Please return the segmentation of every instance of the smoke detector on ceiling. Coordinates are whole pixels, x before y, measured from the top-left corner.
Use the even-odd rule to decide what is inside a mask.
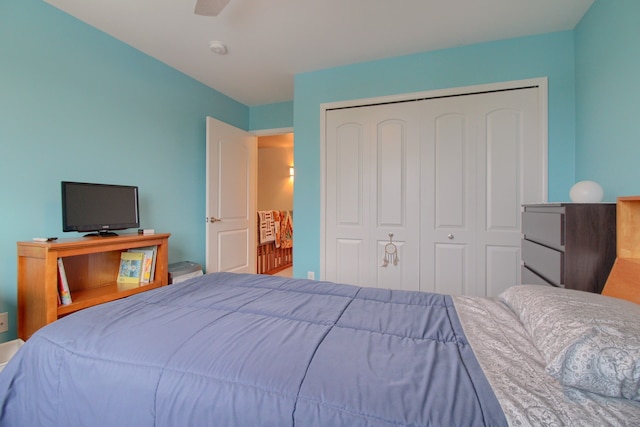
[[[223,55],[227,53],[227,47],[222,42],[218,41],[211,41],[209,44],[209,49],[214,53],[221,55]]]

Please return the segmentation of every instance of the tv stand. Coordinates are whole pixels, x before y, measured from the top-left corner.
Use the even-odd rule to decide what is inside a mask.
[[[22,241],[17,243],[18,269],[17,299],[18,303],[18,336],[25,341],[42,327],[64,316],[86,308],[164,286],[168,285],[168,241],[170,234],[141,235],[136,233],[110,237],[106,239],[99,237],[64,238],[51,242]],[[154,280],[149,283],[141,283],[134,286],[118,284],[117,280],[122,252],[146,246],[157,246],[156,262]],[[60,305],[58,299],[58,257],[63,260],[70,291],[72,303],[67,305]]]
[[[97,232],[89,233],[84,235],[84,237],[109,237],[118,236],[118,234],[114,232],[110,231],[99,231]]]

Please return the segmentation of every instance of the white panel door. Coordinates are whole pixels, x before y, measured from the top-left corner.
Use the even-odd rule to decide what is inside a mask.
[[[544,201],[544,142],[540,132],[538,87],[326,111],[325,279],[395,289],[409,289],[471,295],[496,295],[509,286],[520,282],[520,210],[523,202]],[[392,269],[381,265],[390,242],[391,233],[399,261]]]
[[[521,207],[523,203],[543,201],[543,169],[540,165],[544,164],[539,122],[539,92],[537,88],[530,88],[479,95],[471,99],[478,109],[478,157],[483,167],[478,169],[478,225],[478,295],[496,296],[510,286],[520,283]]]
[[[256,273],[256,185],[257,139],[244,131],[207,116],[206,183],[206,221],[206,273],[222,271],[245,273]]]
[[[419,290],[419,237],[414,232],[419,226],[419,139],[417,114],[414,108],[406,104],[389,105],[333,111],[327,112],[327,130],[326,219],[331,225],[326,228],[326,279],[339,282],[388,288]],[[383,263],[387,256],[392,262]]]
[[[527,200],[543,200],[542,175],[543,165],[538,113],[538,88],[516,90],[487,93],[422,101],[420,106],[427,136],[422,151],[422,166],[421,221],[423,264],[421,276],[423,287],[438,292],[472,295],[497,295],[509,286],[519,283],[520,265],[520,206]]]
[[[463,100],[457,97],[421,101],[416,107],[420,110],[421,120],[425,129],[425,140],[422,147],[421,218],[421,287],[426,290],[443,293],[472,294],[476,276],[475,270],[476,258],[476,190],[477,156],[475,119]]]
[[[374,134],[374,148],[371,153],[371,164],[374,168],[371,177],[371,219],[376,222],[371,223],[373,264],[370,271],[373,276],[372,285],[381,288],[413,290],[420,290],[420,236],[415,232],[420,226],[419,207],[420,175],[420,121],[416,110],[411,103],[401,103],[374,107],[371,113],[372,125],[375,125]]]
[[[326,230],[327,253],[326,258],[326,280],[344,283],[361,284],[369,282],[368,270],[370,261],[369,256],[369,180],[364,178],[369,177],[369,145],[366,141],[369,137],[369,126],[356,115],[327,112],[327,141],[326,154],[328,159],[326,181],[327,196],[326,211],[326,220],[330,225]]]

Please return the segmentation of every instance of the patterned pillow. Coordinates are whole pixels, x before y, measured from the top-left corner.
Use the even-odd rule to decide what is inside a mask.
[[[608,396],[640,400],[640,305],[619,299],[607,297],[592,293],[533,285],[521,285],[510,288],[499,296],[517,315],[531,337],[532,341],[547,363],[547,371],[564,385]]]
[[[620,397],[640,401],[640,340],[636,337],[627,337],[619,335],[619,331],[613,330],[604,330],[595,326],[591,331],[583,336],[560,353],[556,357],[546,368],[547,372],[557,379],[564,385],[594,392],[605,396]]]

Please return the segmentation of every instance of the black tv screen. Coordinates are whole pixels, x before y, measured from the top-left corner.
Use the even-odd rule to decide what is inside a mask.
[[[138,192],[138,187],[134,186],[85,183],[63,181],[61,185],[62,197],[62,213],[63,231],[92,232],[98,232],[90,235],[116,235],[109,230],[120,230],[139,227]]]

